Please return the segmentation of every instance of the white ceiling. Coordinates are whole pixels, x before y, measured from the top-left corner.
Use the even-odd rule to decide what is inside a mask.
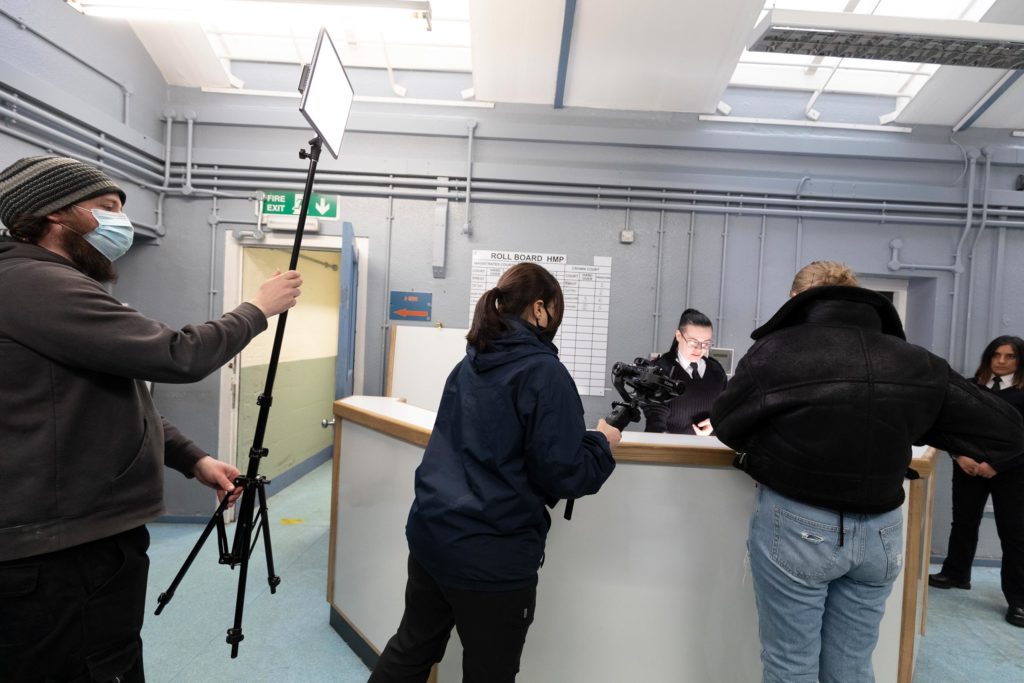
[[[885,63],[895,73],[871,74],[861,60],[824,59],[778,68],[749,62],[765,61],[766,55],[743,50],[764,8],[811,8],[867,14],[878,12],[907,15],[927,8],[928,16],[1024,25],[1024,0],[926,0],[856,0],[576,0],[564,90],[564,106],[638,111],[712,113],[731,85],[806,92],[810,98],[815,91],[864,93],[870,80],[878,84],[873,91],[900,97],[901,112],[893,125],[931,124],[952,127],[980,102],[1006,72],[989,69]],[[421,22],[405,20],[369,28],[344,20],[332,32],[347,65],[471,73],[477,101],[554,105],[564,20],[564,2],[557,0],[432,0],[434,31],[427,32]],[[230,73],[231,60],[302,62],[309,59],[316,34],[315,26],[304,27],[295,16],[260,24],[239,19],[165,24],[133,21],[133,27],[171,84],[222,88],[243,86]],[[1024,129],[1024,78],[1013,85],[973,124],[977,127]]]

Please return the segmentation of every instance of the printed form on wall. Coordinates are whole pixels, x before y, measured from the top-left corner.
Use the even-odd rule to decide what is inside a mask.
[[[607,377],[606,366],[611,276],[611,257],[595,257],[593,265],[570,265],[565,255],[518,251],[473,250],[469,318],[471,322],[476,303],[486,290],[496,286],[501,275],[511,266],[520,262],[533,262],[546,268],[557,278],[562,288],[565,301],[565,311],[562,323],[554,341],[559,350],[559,357],[572,376],[581,395],[604,396]]]

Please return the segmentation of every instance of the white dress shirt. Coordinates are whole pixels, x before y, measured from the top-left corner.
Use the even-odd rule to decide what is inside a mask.
[[[690,365],[692,361],[685,357],[683,352],[681,350],[677,350],[677,361],[686,373],[693,378],[692,369]],[[706,363],[703,357],[697,362],[697,378],[702,378],[704,373],[705,373]]]
[[[999,376],[1001,380],[1000,389],[1001,390],[1005,389],[1013,385],[1014,373]],[[986,387],[992,388],[994,384],[994,377],[987,382]]]

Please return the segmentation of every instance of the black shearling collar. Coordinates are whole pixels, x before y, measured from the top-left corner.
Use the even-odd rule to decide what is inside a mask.
[[[751,337],[756,340],[779,329],[805,323],[836,323],[879,330],[884,333],[905,340],[905,335],[901,321],[891,302],[879,293],[861,287],[841,286],[823,286],[811,288],[789,299],[768,322],[752,332]]]

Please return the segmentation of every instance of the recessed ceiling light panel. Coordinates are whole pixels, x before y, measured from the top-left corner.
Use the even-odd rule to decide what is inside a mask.
[[[915,19],[896,17],[782,10],[772,10],[756,27],[748,49],[753,52],[780,53],[1005,69],[1024,69],[1024,26],[981,23],[958,20]]]

